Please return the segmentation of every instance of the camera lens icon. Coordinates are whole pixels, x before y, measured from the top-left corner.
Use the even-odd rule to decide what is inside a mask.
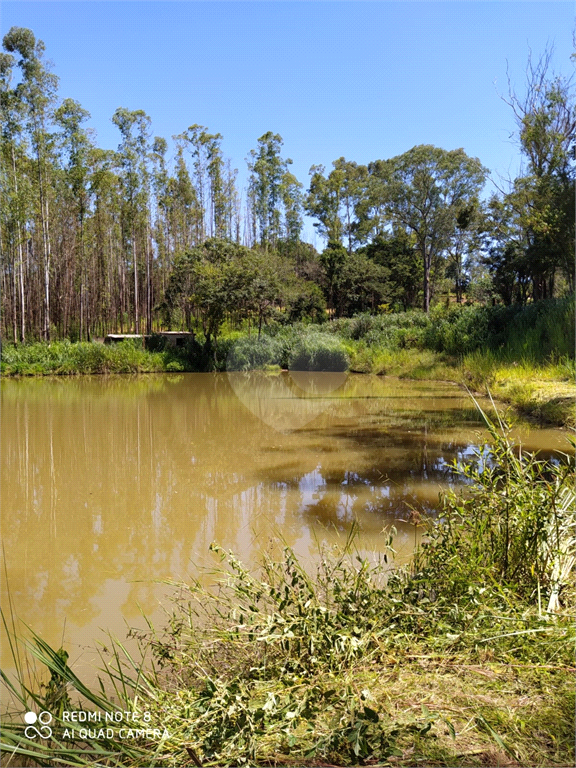
[[[24,730],[26,738],[33,739],[38,737],[42,739],[48,739],[52,737],[52,729],[48,726],[52,721],[52,714],[47,711],[42,711],[38,714],[32,711],[29,711],[24,714],[24,720],[27,726]],[[39,723],[38,727],[36,727],[36,723]]]

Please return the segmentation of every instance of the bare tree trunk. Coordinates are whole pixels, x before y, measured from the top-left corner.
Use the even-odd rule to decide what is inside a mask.
[[[430,258],[426,251],[425,242],[422,242],[420,247],[423,258],[424,275],[423,282],[423,309],[428,315],[430,306]]]
[[[138,272],[136,260],[136,247],[134,231],[132,233],[132,254],[133,258],[134,280],[134,304],[135,332],[137,335],[140,331],[139,302],[138,285]]]
[[[151,334],[152,330],[152,297],[151,274],[151,234],[148,220],[146,236],[146,280],[147,284],[146,303],[146,330],[147,334]]]
[[[21,342],[24,343],[26,335],[26,308],[25,299],[24,276],[24,258],[19,226],[18,228],[18,248],[20,271],[19,269],[20,283],[20,293],[21,315],[20,338]]]
[[[19,279],[21,320],[20,327],[20,339],[23,344],[25,342],[26,328],[25,314],[26,314],[25,296],[24,281],[24,261],[22,245],[22,240],[19,215],[19,210],[17,216],[16,237],[17,235],[17,246],[19,265]],[[18,180],[15,161],[14,150],[13,145],[11,149],[12,161],[12,167],[14,179],[14,186],[16,201],[18,201]]]
[[[40,150],[38,149],[37,154],[39,185],[39,190],[41,221],[44,261],[44,305],[43,336],[46,341],[50,341],[50,278],[51,252],[49,232],[49,214],[48,203],[46,199],[41,163]]]

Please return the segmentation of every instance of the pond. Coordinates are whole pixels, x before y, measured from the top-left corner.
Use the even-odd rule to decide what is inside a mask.
[[[166,588],[155,580],[193,577],[201,566],[215,563],[208,547],[213,540],[253,564],[262,550],[275,550],[283,540],[305,558],[312,558],[320,541],[343,543],[354,521],[359,525],[358,549],[374,557],[384,550],[384,528],[393,524],[398,532],[395,544],[399,562],[411,555],[416,529],[408,520],[411,508],[433,513],[441,491],[459,482],[449,464],[470,458],[481,441],[482,423],[471,399],[454,384],[431,382],[411,382],[372,375],[281,373],[194,374],[6,380],[1,383],[3,535],[7,578],[3,583],[5,607],[8,589],[15,614],[51,643],[69,649],[71,661],[89,664],[95,654],[90,650],[106,629],[123,639],[128,626],[143,626],[142,613],[157,620]],[[524,447],[548,455],[568,447],[562,430],[523,429],[520,434]],[[3,664],[11,666],[7,646],[3,643]]]

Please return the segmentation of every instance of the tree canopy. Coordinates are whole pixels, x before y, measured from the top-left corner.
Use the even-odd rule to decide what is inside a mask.
[[[518,146],[525,163],[519,176],[488,200],[482,197],[488,169],[461,149],[446,149],[423,143],[395,157],[376,159],[364,165],[341,155],[328,170],[321,164],[312,165],[307,191],[294,173],[280,134],[267,130],[247,154],[248,187],[239,189],[237,169],[223,151],[223,136],[194,121],[169,141],[153,134],[151,118],[143,111],[119,107],[111,118],[119,133],[116,151],[100,149],[88,124],[91,114],[73,98],[58,99],[58,79],[44,57],[44,44],[28,29],[13,26],[4,37],[0,61],[0,178],[1,334],[14,342],[61,337],[86,340],[113,331],[149,332],[163,325],[198,329],[209,348],[226,322],[260,328],[273,317],[280,322],[424,307],[451,293],[457,302],[475,300],[519,303],[574,292],[574,203],[576,120],[573,83],[551,72],[549,50],[535,63],[528,61],[526,87],[519,95],[511,86],[506,99],[516,120]],[[311,219],[322,242],[318,249],[301,240],[305,214]]]

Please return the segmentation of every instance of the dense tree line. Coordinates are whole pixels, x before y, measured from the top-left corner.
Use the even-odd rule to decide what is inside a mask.
[[[548,54],[529,68],[526,95],[519,98],[511,88],[508,99],[516,118],[525,171],[504,190],[487,201],[480,198],[489,171],[461,149],[449,151],[429,145],[417,146],[399,156],[362,165],[340,157],[329,171],[320,165],[311,167],[308,191],[290,170],[291,160],[282,156],[282,137],[268,131],[248,154],[248,187],[243,193],[238,187],[236,170],[222,152],[222,136],[196,123],[174,137],[171,152],[167,139],[152,136],[150,117],[140,110],[117,109],[111,119],[120,132],[117,151],[99,149],[87,124],[90,114],[74,99],[57,100],[58,79],[44,60],[44,46],[29,29],[13,27],[4,37],[0,63],[1,136],[0,163],[2,201],[0,223],[3,338],[17,342],[58,337],[88,339],[113,331],[150,332],[159,326],[201,328],[209,344],[226,319],[252,322],[259,330],[271,315],[290,321],[305,317],[348,316],[358,312],[423,307],[452,291],[459,303],[466,298],[521,303],[573,291],[574,195],[576,120],[570,81],[550,75]],[[320,253],[301,239],[304,213],[308,214],[327,246]]]

